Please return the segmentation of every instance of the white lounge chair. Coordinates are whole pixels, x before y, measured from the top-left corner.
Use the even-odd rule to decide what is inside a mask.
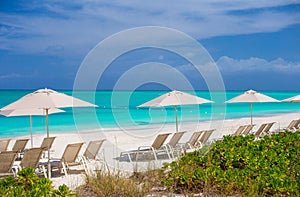
[[[159,159],[157,154],[162,152],[162,149],[161,149],[164,143],[170,134],[171,133],[166,133],[164,134],[159,134],[155,139],[151,146],[141,146],[136,150],[121,152],[120,157],[121,158],[125,157],[126,155],[130,162],[134,161],[138,161],[141,156],[145,157],[151,155],[152,155],[155,160]],[[133,156],[133,160],[132,158]]]
[[[51,159],[50,162],[51,168],[54,169],[56,168],[60,171],[58,172],[63,172],[68,178],[68,172],[72,166],[82,166],[80,170],[83,169],[86,173],[87,171],[85,167],[85,166],[78,158],[79,153],[83,144],[84,143],[75,143],[73,144],[69,144],[67,145],[61,158],[59,159]],[[43,167],[47,166],[47,162],[42,163]],[[44,171],[46,170],[44,167]]]
[[[29,167],[31,168],[40,170],[41,169],[44,173],[45,178],[46,176],[46,175],[44,171],[40,168],[39,163],[42,156],[43,150],[42,148],[33,148],[26,150],[24,153],[24,155],[20,163],[16,163],[15,167],[16,172],[25,168]]]
[[[177,148],[180,140],[182,137],[186,132],[176,132],[176,134],[175,132],[169,142],[165,145],[163,145],[163,148],[165,148],[169,157],[169,159],[174,158],[176,157],[174,156],[179,156],[181,151]]]
[[[14,162],[17,157],[17,152],[15,151],[2,151],[0,154],[0,175],[1,177],[5,176],[9,176],[11,175],[16,176],[16,174],[14,170],[13,169]]]
[[[84,153],[81,157],[81,159],[83,163],[88,171],[91,171],[90,167],[89,167],[92,162],[95,161],[103,163],[107,168],[108,170],[108,166],[107,166],[105,161],[104,154],[101,156],[99,153],[100,150],[105,140],[106,139],[101,139],[103,140],[98,140],[90,141]]]

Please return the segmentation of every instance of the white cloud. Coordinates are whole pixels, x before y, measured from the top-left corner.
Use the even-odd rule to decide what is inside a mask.
[[[223,56],[218,59],[217,64],[222,74],[235,74],[241,72],[275,72],[284,74],[288,74],[292,73],[296,74],[300,74],[300,62],[293,62],[285,61],[284,59],[280,58],[271,61],[267,61],[267,60],[255,57],[252,57],[248,59],[237,60],[226,56]]]
[[[11,74],[0,75],[0,80],[12,79],[19,78],[25,77],[23,75],[15,73],[9,73]]]
[[[263,32],[272,32],[280,30],[290,25],[299,23],[300,19],[299,13],[292,13],[278,9],[276,7],[298,3],[298,1],[279,0],[277,1],[246,1],[242,0],[232,1],[219,0],[195,1],[189,1],[175,2],[170,0],[157,2],[151,1],[114,1],[102,2],[90,0],[82,1],[77,0],[70,4],[59,1],[48,1],[36,3],[29,2],[30,5],[24,5],[23,9],[31,13],[24,15],[18,13],[12,14],[0,13],[0,24],[4,24],[6,27],[1,27],[0,34],[1,49],[8,49],[28,53],[35,53],[43,51],[52,46],[61,46],[65,49],[58,54],[72,57],[85,54],[98,42],[110,35],[124,29],[138,26],[151,25],[165,26],[178,29],[191,35],[198,39],[216,36],[244,34]],[[39,9],[39,13],[35,12]]]

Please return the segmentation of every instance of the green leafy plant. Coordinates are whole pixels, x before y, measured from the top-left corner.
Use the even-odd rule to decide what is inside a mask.
[[[67,186],[63,185],[58,188],[58,190],[55,190],[52,185],[52,183],[49,179],[43,178],[39,178],[35,173],[34,169],[30,168],[26,168],[18,172],[18,176],[19,177],[15,178],[11,176],[5,177],[4,179],[0,180],[0,196],[5,196],[9,197],[22,196],[39,197],[41,196],[46,197],[59,196],[72,197],[77,195],[72,193]]]
[[[223,140],[212,145],[210,151],[204,156],[197,151],[184,156],[177,162],[172,162],[164,167],[169,170],[164,179],[163,177],[162,183],[167,186],[170,190],[184,193],[188,191],[198,193],[198,192],[211,193],[225,195],[250,195],[263,196],[267,195],[294,196],[300,196],[300,132],[293,133],[287,132],[280,133],[267,136],[260,140],[255,140],[255,136],[251,135],[246,137],[238,136],[225,136]]]
[[[54,197],[74,197],[78,195],[72,193],[72,191],[64,184],[60,186],[59,186],[58,190],[54,190],[52,193]]]

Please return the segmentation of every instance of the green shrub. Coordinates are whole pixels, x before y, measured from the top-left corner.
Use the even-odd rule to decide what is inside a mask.
[[[30,168],[26,168],[18,172],[18,176],[19,177],[15,178],[11,176],[5,177],[4,179],[0,180],[0,196],[13,197],[17,196],[30,197],[41,197],[39,196],[48,197],[56,197],[61,196],[68,197],[77,196],[71,192],[68,187],[64,185],[60,186],[58,190],[55,190],[52,185],[52,182],[48,179],[44,178],[40,178],[35,174],[34,169]]]
[[[232,195],[263,196],[267,195],[292,196],[300,196],[300,132],[292,133],[286,131],[281,133],[263,137],[263,139],[255,141],[255,136],[251,135],[246,137],[238,136],[225,136],[223,140],[212,145],[211,150],[205,155],[200,157],[198,151],[183,156],[178,162],[173,162],[164,167],[168,170],[167,177],[162,180],[162,183],[166,185],[171,191],[188,192],[196,192],[213,193],[223,195]]]

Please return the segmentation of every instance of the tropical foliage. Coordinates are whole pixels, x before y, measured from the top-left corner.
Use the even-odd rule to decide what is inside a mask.
[[[32,168],[26,168],[21,171],[18,172],[18,176],[19,177],[15,178],[11,176],[5,177],[4,179],[0,180],[0,196],[13,197],[18,196],[22,196],[39,197],[41,196],[46,197],[71,197],[75,196],[66,185],[61,185],[57,190],[53,188],[52,183],[49,179],[44,178],[40,178],[37,176]]]
[[[165,166],[167,172],[166,176],[162,181],[170,190],[183,193],[199,193],[228,195],[264,196],[268,195],[291,196],[300,196],[300,132],[293,133],[289,132],[282,132],[280,133],[266,136],[259,140],[256,140],[254,135],[250,135],[246,137],[238,136],[227,136],[221,141],[219,141],[212,145],[210,150],[204,155],[198,151],[183,156],[179,161],[170,163]]]

